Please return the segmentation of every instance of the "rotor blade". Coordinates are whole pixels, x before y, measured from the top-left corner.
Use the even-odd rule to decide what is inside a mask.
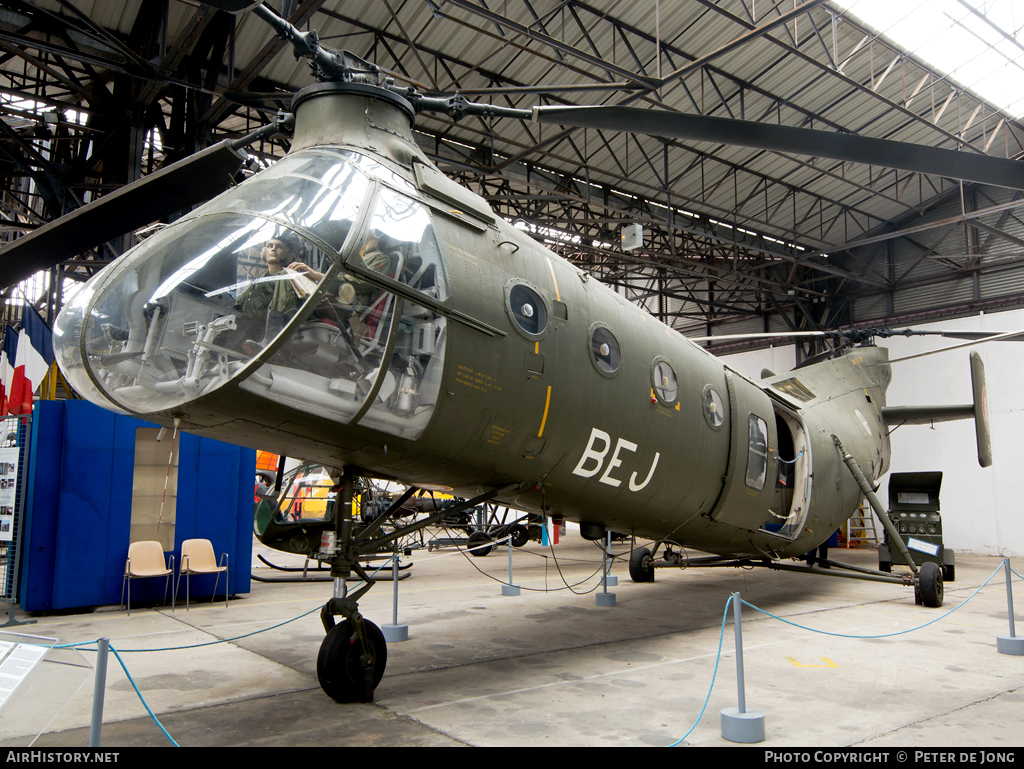
[[[883,364],[877,365],[889,365],[893,363],[900,362],[958,349],[992,341],[998,341],[1011,339],[1019,336],[1024,335],[1024,330],[1018,330],[990,335],[983,338],[939,349],[894,359],[890,360]]]
[[[780,125],[647,109],[616,106],[538,106],[533,108],[535,122],[618,131],[741,146],[883,166],[1024,190],[1024,163],[966,151],[961,152],[890,140]]]
[[[984,341],[994,336],[1000,337],[995,341],[1024,341],[1024,333],[1016,332],[1012,335],[1008,335],[1004,332],[964,331],[941,331],[937,332],[931,332],[947,338]]]
[[[0,250],[0,286],[12,285],[111,239],[204,201],[228,188],[246,156],[232,147],[230,141],[223,141],[115,191],[35,230]]]
[[[807,337],[838,336],[842,332],[830,331],[805,331],[803,332],[780,332],[731,334],[712,336],[685,336],[691,341],[697,342],[702,341],[719,341],[763,339],[797,337]]]

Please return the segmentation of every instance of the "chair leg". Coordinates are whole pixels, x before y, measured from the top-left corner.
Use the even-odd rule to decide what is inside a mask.
[[[215,579],[215,584],[211,598],[211,604],[213,604],[215,600],[216,596],[216,590],[219,583],[219,571]]]

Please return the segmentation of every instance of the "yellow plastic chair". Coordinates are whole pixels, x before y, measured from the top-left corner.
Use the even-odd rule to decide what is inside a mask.
[[[180,568],[174,593],[176,597],[180,584],[181,575],[186,576],[186,611],[189,607],[189,581],[191,575],[217,574],[211,604],[215,599],[216,589],[221,571],[225,574],[226,585],[225,590],[225,604],[227,608],[229,595],[228,576],[228,554],[223,552],[219,564],[215,556],[212,544],[208,539],[190,539],[183,542],[181,548]]]
[[[128,595],[127,606],[128,615],[130,615],[130,587],[132,579],[158,577],[165,576],[165,591],[163,601],[165,606],[168,584],[174,568],[174,556],[170,555],[169,564],[165,562],[163,548],[160,542],[154,541],[139,541],[130,544],[122,584],[122,592],[121,601],[124,602],[126,582]],[[172,612],[174,609],[174,597],[172,593]]]

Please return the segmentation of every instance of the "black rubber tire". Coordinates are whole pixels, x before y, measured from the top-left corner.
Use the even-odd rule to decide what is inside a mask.
[[[892,567],[892,563],[887,561],[881,562],[879,564],[878,570],[885,573],[891,573]]]
[[[492,550],[491,540],[489,536],[482,532],[473,532],[468,539],[468,545],[473,556],[480,557],[486,556]]]
[[[917,592],[921,598],[920,602],[924,605],[931,608],[937,608],[942,606],[944,593],[942,571],[938,565],[928,561],[922,565],[919,571]]]
[[[527,528],[520,524],[514,524],[509,528],[510,542],[513,547],[519,548],[525,545],[529,542],[529,532]]]
[[[943,565],[942,568],[943,578],[943,582],[955,582],[955,565]]]
[[[637,583],[649,583],[655,581],[655,570],[653,567],[653,558],[650,550],[646,547],[634,548],[631,553],[629,563],[629,573],[632,580]]]
[[[374,623],[362,619],[372,660],[372,687],[367,691],[365,672],[361,661],[363,646],[349,621],[342,621],[329,631],[321,645],[317,661],[317,673],[320,685],[326,694],[338,703],[373,702],[373,693],[383,676],[387,661],[387,646],[382,632]]]

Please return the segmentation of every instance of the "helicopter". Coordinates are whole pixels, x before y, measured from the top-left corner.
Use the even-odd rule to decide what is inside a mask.
[[[63,375],[80,395],[106,408],[214,438],[314,461],[333,469],[334,497],[319,521],[268,521],[257,533],[266,544],[329,564],[335,589],[320,613],[326,633],[316,666],[323,691],[339,702],[370,701],[386,667],[387,647],[380,629],[360,614],[358,601],[373,585],[359,558],[461,511],[492,501],[532,514],[579,522],[582,537],[598,541],[610,532],[654,541],[631,551],[628,573],[637,582],[652,582],[657,568],[670,565],[757,566],[827,574],[820,568],[783,563],[818,548],[867,498],[886,525],[873,486],[890,465],[889,425],[974,418],[981,466],[992,464],[983,363],[972,353],[973,404],[890,407],[885,396],[892,375],[887,350],[874,340],[899,332],[887,329],[836,331],[837,348],[791,372],[748,378],[494,214],[485,201],[441,173],[413,140],[415,114],[426,111],[634,130],[748,143],[864,162],[884,155],[887,165],[1024,188],[1020,163],[880,140],[623,107],[510,109],[421,94],[351,53],[327,49],[264,5],[224,0],[217,8],[258,14],[310,64],[318,82],[295,93],[290,114],[240,140],[217,144],[36,230],[2,251],[5,270],[26,269],[192,205],[204,191],[211,198],[151,236],[92,278],[67,303],[54,324],[54,350]],[[920,603],[942,605],[942,572],[933,562],[918,567],[890,522],[889,539],[911,567],[910,575],[845,571],[845,576],[912,586]],[[352,514],[362,476],[398,481],[408,487],[383,516],[368,522]],[[234,186],[248,143],[280,131],[292,135],[285,158]],[[387,530],[382,523],[421,490],[441,490],[462,500]],[[683,547],[709,554],[685,560]],[[286,258],[267,256],[272,242]]]

